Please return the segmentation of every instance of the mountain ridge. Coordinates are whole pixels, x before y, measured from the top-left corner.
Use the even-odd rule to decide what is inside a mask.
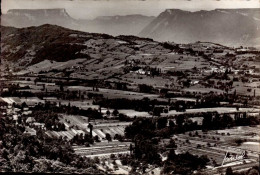
[[[255,12],[260,12],[260,9],[256,9],[252,10],[242,9],[242,11],[238,9],[227,9],[223,10],[219,9],[208,11],[197,11],[193,12],[185,11],[178,9],[166,9],[165,11],[158,15],[158,17],[145,27],[139,34],[139,36],[148,37],[152,38],[159,41],[171,41],[179,43],[187,43],[199,41],[210,41],[227,45],[254,45],[257,43],[253,43],[253,39],[260,37],[260,22],[254,19],[258,14]],[[248,12],[242,16],[242,12]]]
[[[45,24],[50,24],[57,25],[74,30],[78,30],[86,32],[103,33],[115,36],[122,35],[134,35],[147,38],[151,38],[158,41],[167,41],[179,43],[189,43],[199,41],[206,41],[218,43],[230,46],[238,46],[242,45],[247,46],[260,46],[259,42],[260,36],[260,11],[258,8],[252,9],[217,9],[208,11],[204,10],[196,11],[192,12],[179,9],[167,9],[161,13],[156,17],[137,14],[129,15],[101,16],[91,20],[87,19],[74,19],[63,9],[17,9],[9,10],[7,14],[1,16],[1,25],[8,26],[20,27],[39,26]]]
[[[39,26],[44,24],[48,24],[59,25],[63,27],[69,28],[73,30],[79,30],[87,32],[105,33],[116,36],[117,35],[136,35],[151,21],[156,17],[142,15],[138,14],[128,15],[104,16],[98,17],[92,20],[88,19],[76,19],[72,17],[67,13],[66,9],[60,8],[55,8],[53,9],[11,9],[5,14],[1,15],[1,25],[6,26],[11,26],[19,28],[34,26]]]

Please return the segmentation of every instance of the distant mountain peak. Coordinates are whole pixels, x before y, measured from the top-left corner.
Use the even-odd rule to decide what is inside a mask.
[[[44,17],[57,16],[69,18],[71,18],[70,16],[64,8],[56,8],[52,9],[12,9],[8,10],[7,15],[13,15],[17,16],[22,15],[32,15],[34,17],[39,16]]]
[[[5,26],[11,26],[21,28],[21,27],[38,26],[44,24],[54,24],[70,28],[75,28],[75,19],[72,18],[67,12],[64,8],[55,8],[53,9],[9,9],[7,13],[2,15],[1,18],[1,24]]]
[[[166,10],[161,13],[160,13],[158,17],[165,17],[178,15],[189,14],[192,12],[188,11],[187,11],[179,9],[166,9]]]

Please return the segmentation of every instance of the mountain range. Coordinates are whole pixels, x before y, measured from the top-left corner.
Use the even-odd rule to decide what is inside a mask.
[[[22,27],[37,26],[45,24],[53,24],[76,30],[88,32],[103,33],[115,36],[120,35],[133,35],[151,38],[158,41],[169,41],[179,43],[187,43],[199,41],[206,41],[218,43],[229,46],[251,46],[260,47],[260,9],[219,9],[208,11],[201,11],[191,12],[178,9],[167,9],[156,17],[139,15],[113,16],[104,16],[98,17],[92,20],[82,19],[74,19],[67,13],[65,9],[40,9],[36,10],[20,9],[9,10],[9,11],[1,17],[1,24],[5,26]]]
[[[101,16],[96,18],[92,20],[86,19],[74,19],[67,13],[65,9],[38,9],[34,10],[30,9],[14,9],[8,11],[7,14],[3,14],[1,17],[1,25],[6,26],[11,26],[19,28],[26,27],[43,25],[44,24],[52,24],[57,25],[68,28],[73,29],[89,32],[102,33],[113,35],[122,35],[120,34],[129,35],[136,35],[147,25],[156,17],[154,17],[140,15],[112,16]]]

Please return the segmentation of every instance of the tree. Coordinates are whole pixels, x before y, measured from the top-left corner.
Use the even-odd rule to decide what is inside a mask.
[[[239,147],[243,142],[243,140],[241,139],[236,139],[235,142]]]
[[[117,140],[121,142],[123,141],[123,136],[122,136],[119,134],[115,134],[114,139],[115,140]]]
[[[228,167],[226,170],[226,175],[234,175],[233,171],[231,167]]]
[[[168,121],[166,117],[161,117],[163,118],[159,118],[157,121],[157,128],[160,129],[165,128],[167,124],[167,120]]]
[[[114,115],[112,116],[117,116],[119,113],[117,109],[115,109],[112,114]]]
[[[169,122],[169,127],[172,128],[176,125],[175,124],[171,119]]]
[[[175,160],[176,156],[175,150],[173,149],[171,149],[168,155],[167,159],[170,160]]]
[[[112,139],[110,134],[108,133],[106,133],[106,139],[109,141],[113,140]]]
[[[259,175],[258,167],[254,167],[248,170],[248,174],[246,175]]]
[[[182,115],[178,115],[176,119],[176,122],[179,127],[181,127],[183,124],[184,120],[184,116]]]
[[[158,166],[161,162],[161,159],[159,154],[158,153],[158,147],[153,144],[150,140],[141,139],[141,137],[136,139],[135,148],[134,152],[135,158],[140,160],[141,159],[148,163],[153,164],[158,164]]]
[[[160,107],[154,107],[153,111],[153,115],[158,116],[160,116],[162,111],[162,108]]]
[[[95,142],[100,142],[99,137],[96,135],[94,138]]]
[[[93,126],[90,122],[88,126],[88,127],[90,130],[90,136],[92,139],[92,134]]]
[[[176,145],[174,140],[171,138],[168,145],[165,147],[170,148],[174,149],[177,148],[177,145]]]
[[[60,91],[64,92],[62,91],[64,91],[64,87],[62,83],[60,86]]]
[[[153,87],[145,84],[139,84],[139,90],[140,92],[149,93],[152,91]]]

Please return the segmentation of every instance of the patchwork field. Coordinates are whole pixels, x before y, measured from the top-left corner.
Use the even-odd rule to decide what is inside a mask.
[[[113,140],[115,135],[119,135],[124,136],[124,133],[125,127],[131,124],[130,122],[123,122],[103,121],[99,120],[101,121],[96,120],[98,121],[93,121],[89,122],[94,126],[93,127],[92,135],[95,137],[96,135],[102,142],[102,140],[106,140],[106,134],[109,134]],[[61,115],[59,118],[65,125],[67,128],[75,126],[85,132],[88,133],[90,132],[88,118],[83,116],[67,115]]]
[[[260,153],[260,149],[259,145],[260,141],[259,136],[260,130],[260,126],[255,127],[244,126],[240,127],[236,127],[228,129],[222,130],[212,130],[205,132],[199,131],[187,132],[184,134],[178,134],[175,136],[173,138],[178,146],[177,148],[177,152],[180,153],[188,151],[189,152],[196,155],[207,155],[210,159],[213,168],[217,163],[219,167],[212,170],[213,172],[217,169],[224,171],[226,166],[231,166],[235,169],[242,165],[242,166],[249,167],[253,165],[257,164],[258,158],[258,154]],[[226,153],[228,152],[235,155],[240,154],[244,151],[248,152],[247,153],[248,157],[242,161],[240,161],[233,163],[227,163],[222,166],[220,166],[222,163]],[[237,146],[236,139],[247,140],[240,145]]]

